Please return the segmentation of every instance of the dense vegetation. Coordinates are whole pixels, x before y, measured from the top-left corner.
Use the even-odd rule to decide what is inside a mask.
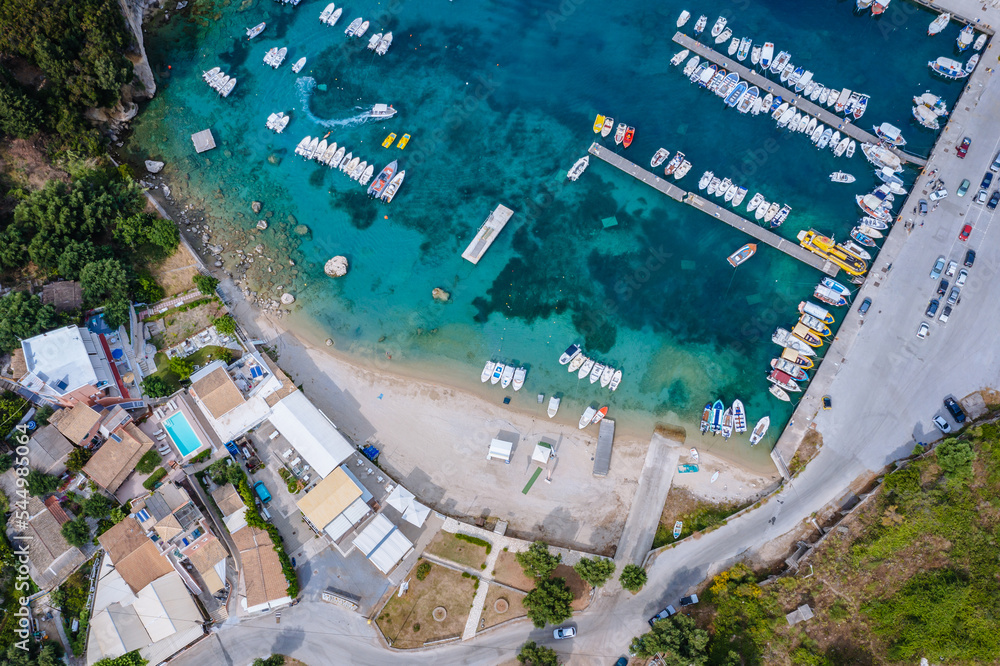
[[[0,5],[0,52],[16,57],[12,65],[29,72],[25,64],[37,67],[42,75],[28,85],[21,85],[8,70],[0,69],[0,132],[17,137],[27,137],[43,129],[53,130],[66,142],[92,154],[98,152],[98,135],[83,119],[83,110],[88,107],[111,107],[119,101],[123,85],[133,79],[132,63],[124,56],[133,41],[117,1],[113,0],[1,0]]]

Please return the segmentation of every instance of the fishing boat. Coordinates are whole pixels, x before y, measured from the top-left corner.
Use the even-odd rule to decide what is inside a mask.
[[[743,81],[739,81],[734,90],[726,97],[725,102],[727,106],[731,108],[736,106],[736,105],[747,90],[748,86],[747,82]]]
[[[520,390],[523,386],[526,376],[527,369],[522,366],[516,369],[513,376],[513,387],[515,391]]]
[[[951,18],[951,14],[946,12],[936,17],[930,24],[927,32],[928,36],[932,36],[941,32],[948,24]]]
[[[673,56],[671,60],[671,65],[676,66],[686,59],[690,53],[688,49],[684,49]]]
[[[734,90],[740,81],[738,74],[731,72],[724,79],[715,90],[716,95],[720,97],[725,98]]]
[[[491,360],[486,363],[484,368],[481,374],[481,382],[485,383],[489,380],[493,373],[495,368],[496,364],[495,362]]]
[[[367,191],[368,195],[374,198],[380,197],[384,189],[395,174],[398,162],[394,160],[383,169],[368,188]]]
[[[751,50],[750,58],[752,65],[757,66],[760,62],[762,51],[762,47],[759,45],[754,45]]]
[[[728,55],[732,56],[736,53],[739,48],[740,40],[739,38],[734,37],[731,41],[728,48]]]
[[[740,186],[737,191],[731,203],[734,208],[742,204],[748,191],[746,187]]]
[[[604,406],[597,410],[597,411],[592,419],[592,423],[595,424],[599,423],[607,414],[609,409],[607,406]]]
[[[808,314],[827,324],[834,324],[834,317],[824,308],[808,301],[803,301],[798,304],[798,309],[800,313]]]
[[[625,137],[626,132],[629,127],[624,123],[620,123],[617,128],[614,139],[616,145],[620,145]]]
[[[768,381],[778,386],[787,392],[787,391],[796,392],[801,392],[801,388],[790,375],[779,370],[772,369],[772,370],[767,376]]]
[[[622,370],[615,370],[615,374],[611,376],[611,383],[607,387],[613,391],[617,391],[619,386],[622,382]]]
[[[247,39],[251,40],[263,32],[266,26],[266,22],[262,22],[254,27],[246,30]]]
[[[752,46],[752,39],[744,37],[740,40],[736,58],[740,61],[745,61],[749,54]]]
[[[738,250],[730,255],[727,260],[734,268],[739,266],[753,256],[757,248],[756,244],[748,243],[739,248]]]
[[[950,58],[944,57],[940,57],[933,61],[929,61],[928,65],[933,72],[947,79],[958,79],[965,78],[970,74],[964,68],[962,64]]]
[[[851,238],[865,246],[870,247],[875,247],[875,241],[870,237],[866,235],[862,232],[860,227],[855,227],[850,233]]]
[[[700,179],[698,183],[699,189],[703,190],[707,188],[712,179],[714,175],[712,171],[706,171]]]
[[[750,436],[750,445],[754,446],[760,442],[765,435],[769,427],[770,421],[769,416],[765,416],[757,422]],[[771,387],[780,389],[780,388],[775,385]]]
[[[672,533],[675,540],[680,537],[682,530],[683,522],[679,520],[675,522]]]
[[[741,113],[745,114],[749,111],[759,95],[759,90],[757,86],[753,86],[740,98],[737,110]]]
[[[921,125],[929,129],[936,130],[940,128],[940,124],[939,117],[930,109],[926,106],[922,105],[917,105],[912,108],[912,113],[915,120]]]
[[[499,383],[506,367],[504,363],[498,362],[494,368],[493,373],[491,377],[491,384],[495,384]]]
[[[697,82],[700,87],[706,87],[710,83],[717,73],[718,66],[714,64],[710,64],[706,69],[702,70]]]
[[[685,157],[684,153],[678,151],[668,163],[664,170],[665,175],[669,176],[669,175],[673,174],[682,163]]]
[[[560,365],[566,365],[581,353],[581,346],[578,344],[572,344],[566,349],[560,357],[559,360]]]
[[[607,117],[601,130],[601,134],[602,138],[606,138],[612,130],[614,126],[614,119],[610,117]]]
[[[549,401],[547,410],[547,414],[549,418],[553,418],[558,411],[560,405],[561,399],[555,396],[552,396]]]
[[[888,168],[897,173],[902,172],[902,164],[901,159],[885,146],[867,143],[862,143],[862,151],[867,159],[873,164],[880,168]]]
[[[626,131],[623,141],[623,148],[628,148],[631,144],[633,140],[636,128],[629,126]]]
[[[712,403],[706,403],[703,412],[700,425],[700,429],[701,433],[705,433],[709,428],[710,423],[712,415]]]
[[[354,19],[345,30],[345,34],[349,36],[353,36],[361,26],[363,22],[363,18],[359,17]]]
[[[578,375],[578,379],[584,379],[590,375],[591,371],[595,364],[595,360],[593,359],[586,358],[580,368]]]
[[[732,36],[732,31],[730,27],[726,27],[720,35],[715,38],[715,43],[720,44],[724,43],[729,40]]]
[[[719,36],[723,31],[726,26],[727,20],[725,17],[720,16],[717,20],[712,29],[710,34],[714,38]]]
[[[576,181],[589,165],[589,154],[577,160],[568,172],[567,174],[567,178],[572,181]]]
[[[747,206],[748,212],[752,212],[765,200],[762,194],[758,192],[751,199]]]
[[[653,168],[657,167],[661,164],[668,158],[670,154],[667,150],[663,148],[659,148],[656,152],[652,158],[650,163]]]
[[[802,313],[798,321],[803,324],[814,332],[823,337],[829,337],[832,333],[831,329],[823,322],[817,318],[806,313]]]
[[[386,187],[384,193],[380,196],[383,202],[390,203],[396,195],[405,177],[405,170],[400,170],[392,179]],[[345,171],[349,172],[354,169],[349,165]],[[355,157],[354,160],[358,160],[360,158]]]
[[[871,254],[862,247],[850,239],[839,243],[840,247],[846,251],[862,259],[867,261],[871,259]]]
[[[568,372],[571,373],[577,372],[582,365],[587,359],[587,357],[581,353],[576,353],[568,365]]]
[[[697,21],[694,29],[694,33],[696,36],[701,34],[704,30],[707,25],[707,21],[708,19],[706,15],[701,15]]]
[[[783,84],[788,81],[794,73],[795,67],[790,61],[784,68],[781,72],[779,76],[779,81],[783,83]]]
[[[708,91],[715,92],[718,88],[718,87],[722,82],[727,75],[727,71],[724,69],[718,69],[706,87]]]
[[[852,183],[856,181],[855,176],[841,171],[837,171],[830,175],[830,181],[838,183]]]
[[[781,358],[790,361],[807,370],[812,369],[814,365],[812,358],[802,354],[793,349],[785,348],[781,354]]]
[[[797,337],[792,335],[791,332],[786,329],[779,327],[772,336],[772,342],[781,346],[792,349],[801,354],[807,356],[815,356],[815,351],[804,341]]]
[[[721,400],[716,400],[712,407],[712,413],[710,429],[713,433],[717,433],[721,431],[724,411],[724,405]]]
[[[770,361],[771,367],[775,369],[780,370],[789,374],[794,379],[798,381],[804,381],[809,378],[805,369],[786,359],[780,358],[775,358]]]
[[[902,137],[899,129],[890,123],[884,122],[878,126],[873,126],[876,135],[885,142],[898,147],[904,146],[906,143],[905,139]]]
[[[769,391],[773,396],[783,401],[790,402],[790,397],[786,391],[780,387],[774,384],[772,384]]]
[[[590,374],[589,380],[591,384],[596,383],[600,378],[604,369],[605,365],[601,363],[595,363]]]
[[[980,54],[976,53],[969,60],[964,67],[964,72],[968,75],[972,73],[978,63],[980,58]]]
[[[600,380],[600,384],[602,388],[607,388],[616,371],[616,369],[610,365],[606,365],[604,369],[601,374]]]
[[[958,50],[960,53],[965,51],[973,44],[974,29],[971,25],[966,25],[961,31],[956,41]]]
[[[604,115],[598,114],[593,125],[593,130],[595,134],[600,132],[603,127],[606,118]]]
[[[685,159],[673,174],[674,180],[679,180],[685,176],[690,170],[692,166],[691,162]]]
[[[732,405],[733,415],[733,424],[734,432],[739,433],[747,432],[747,424],[746,413],[742,402],[737,398]]]
[[[871,10],[874,17],[883,14],[887,8],[891,0],[874,0],[874,3]]]
[[[514,374],[515,369],[513,364],[509,364],[504,367],[501,377],[500,383],[502,388],[507,388],[510,384]]]
[[[687,10],[683,10],[677,20],[676,25],[679,28],[683,27],[687,23],[691,16],[691,15]]]
[[[293,64],[292,69],[293,73],[299,73],[305,65],[307,59],[304,57],[302,57]]]
[[[725,411],[723,415],[721,433],[724,439],[730,438],[733,432],[734,418],[733,408],[729,407]]]
[[[765,70],[768,70],[772,64],[774,52],[774,44],[771,42],[765,42],[761,52],[760,67]]]
[[[791,207],[787,204],[783,204],[778,212],[770,222],[770,227],[775,228],[780,227],[786,220],[791,211]]]
[[[581,430],[585,428],[590,425],[597,411],[594,407],[588,406],[585,410],[580,419],[578,426]]]

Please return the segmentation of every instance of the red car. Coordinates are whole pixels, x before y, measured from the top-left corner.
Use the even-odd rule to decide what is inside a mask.
[[[963,241],[967,241],[971,233],[972,225],[966,224],[962,229],[959,235],[959,240]]]
[[[959,147],[957,148],[956,153],[959,158],[965,158],[968,150],[971,144],[971,138],[965,137]]]

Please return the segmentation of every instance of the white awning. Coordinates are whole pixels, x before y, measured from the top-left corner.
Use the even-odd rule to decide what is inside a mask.
[[[270,420],[275,427],[292,445],[296,450],[320,476],[325,477],[354,452],[354,448],[340,433],[324,414],[313,405],[301,391],[296,391],[274,405]]]
[[[367,558],[396,527],[382,514],[378,514],[369,524],[355,539],[354,544]]]
[[[398,529],[394,529],[378,548],[369,557],[370,561],[383,573],[388,574],[396,565],[412,548],[412,544]]]
[[[324,528],[324,532],[330,536],[334,541],[338,541],[344,534],[363,519],[371,510],[365,501],[359,497],[346,509]]]
[[[414,495],[401,485],[397,485],[396,487],[388,497],[386,501],[388,505],[393,507],[401,513],[406,511],[414,499]]]
[[[417,501],[413,501],[411,504],[403,514],[402,519],[418,527],[422,526],[430,512],[429,508]]]
[[[544,467],[546,466],[552,453],[551,446],[541,442],[538,442],[535,446],[532,456],[532,461],[541,466]]]
[[[513,446],[512,443],[497,439],[493,439],[490,444],[487,460],[494,458],[500,459],[509,464]]]

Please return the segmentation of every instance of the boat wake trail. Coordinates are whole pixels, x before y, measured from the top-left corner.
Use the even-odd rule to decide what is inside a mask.
[[[314,78],[306,76],[299,78],[296,82],[302,112],[314,123],[323,127],[328,128],[351,126],[357,125],[362,123],[371,116],[370,111],[366,110],[348,118],[342,119],[323,119],[318,117],[311,111],[309,103],[312,95],[317,87],[317,83]]]

